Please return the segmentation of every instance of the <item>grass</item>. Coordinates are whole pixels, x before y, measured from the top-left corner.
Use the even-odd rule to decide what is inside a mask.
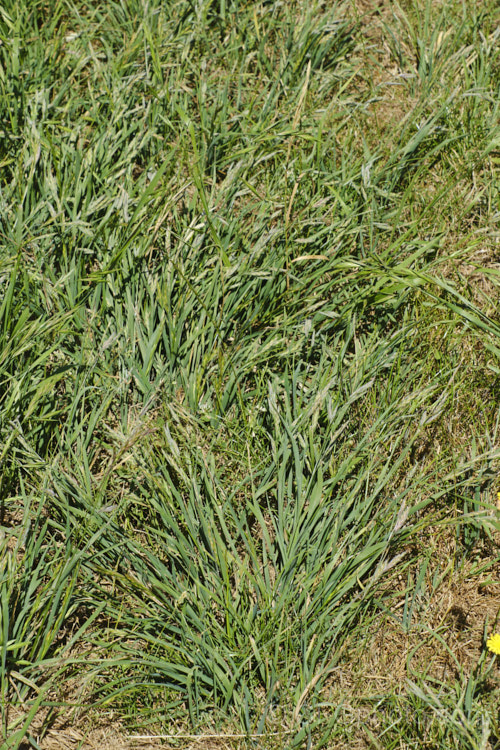
[[[7,2],[0,9],[0,628],[2,748],[51,748],[78,737],[78,747],[134,742],[181,747],[498,748],[498,666],[484,646],[498,619],[499,568],[497,511],[500,347],[498,250],[499,52],[494,2],[407,0],[378,6],[370,2],[252,3],[240,0],[91,4],[58,0]]]

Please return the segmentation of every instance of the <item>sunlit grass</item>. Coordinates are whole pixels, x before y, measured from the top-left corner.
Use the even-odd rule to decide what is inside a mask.
[[[256,739],[264,747],[402,747],[421,741],[447,747],[494,747],[497,740],[495,665],[486,659],[486,639],[494,630],[498,566],[497,540],[499,323],[498,318],[498,75],[500,69],[493,3],[413,2],[361,9],[353,3],[133,2],[94,5],[51,1],[4,4],[0,14],[0,633],[2,733],[6,748],[55,742],[63,717],[100,724],[110,709],[122,733],[213,735],[242,747]],[[476,607],[468,588],[471,580],[484,605]]]

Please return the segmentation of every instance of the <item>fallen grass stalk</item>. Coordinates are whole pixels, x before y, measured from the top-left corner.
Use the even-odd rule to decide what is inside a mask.
[[[284,729],[280,732],[269,732],[257,734],[229,733],[220,733],[212,734],[208,733],[192,734],[184,734],[184,733],[165,735],[131,735],[127,738],[132,741],[143,740],[165,739],[169,740],[178,739],[187,739],[200,741],[205,740],[230,739],[257,739],[265,737],[288,735],[294,731]]]

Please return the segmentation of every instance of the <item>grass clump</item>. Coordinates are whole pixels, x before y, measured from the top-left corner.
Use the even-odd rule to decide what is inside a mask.
[[[1,716],[4,747],[49,747],[69,729],[100,743],[112,723],[121,739],[132,733],[211,746],[320,747],[497,746],[496,667],[486,659],[485,642],[497,617],[498,352],[498,55],[493,3],[483,3],[481,13],[451,0],[397,4],[197,2],[50,3],[5,3],[0,13],[0,287],[0,332]]]

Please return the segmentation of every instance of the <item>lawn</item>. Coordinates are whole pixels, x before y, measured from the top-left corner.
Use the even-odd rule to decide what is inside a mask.
[[[500,747],[500,664],[485,642],[500,626],[500,398],[500,22],[497,0],[341,0],[105,0],[3,0],[0,16],[0,741],[6,749],[106,748],[401,750],[420,747],[489,750]]]

